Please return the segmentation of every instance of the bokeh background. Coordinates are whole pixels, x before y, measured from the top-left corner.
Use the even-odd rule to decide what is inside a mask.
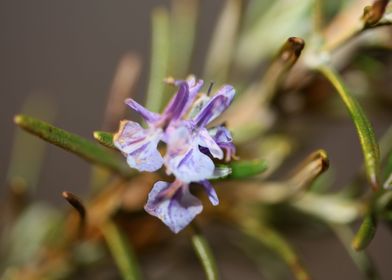
[[[124,0],[112,1],[98,0],[90,1],[0,0],[0,91],[1,95],[0,122],[1,131],[0,144],[0,182],[6,182],[14,135],[16,128],[13,123],[13,116],[22,110],[24,102],[29,98],[44,99],[54,108],[53,122],[58,126],[92,139],[92,131],[101,128],[108,94],[120,59],[129,52],[139,54],[143,65],[140,79],[134,91],[137,99],[143,101],[149,67],[151,24],[150,15],[153,7],[159,5],[170,6],[170,1],[128,1]],[[304,110],[299,113],[285,116],[280,122],[279,130],[289,132],[304,140],[297,154],[289,159],[279,174],[284,174],[300,158],[317,148],[323,148],[329,152],[331,164],[337,174],[336,188],[348,182],[361,164],[362,158],[358,141],[351,120],[343,114],[327,119],[323,112],[316,110]],[[50,145],[46,145],[43,169],[36,187],[35,198],[67,208],[59,193],[64,190],[69,190],[83,197],[86,193],[91,170],[88,164],[74,156]],[[344,249],[331,234],[314,237],[311,233],[294,233],[289,236],[316,279],[359,279],[360,275]],[[173,242],[165,247],[145,255],[142,259],[143,268],[152,279],[162,279],[159,275],[172,271],[174,279],[201,279],[203,275],[190,249],[180,237],[177,245]],[[224,279],[259,279],[258,268],[232,246],[228,246],[219,238],[220,230],[213,227],[206,231],[216,254]],[[197,75],[201,73],[206,52],[216,19],[224,1],[216,0],[201,1],[195,53],[191,64],[192,73]],[[391,278],[390,255],[392,251],[392,240],[387,230],[381,227],[370,247],[370,253],[385,279]],[[392,114],[387,102],[381,97],[372,104],[365,105],[378,135],[382,134],[391,123]],[[374,56],[381,60],[391,69],[392,63],[391,55],[375,52]],[[381,79],[388,76],[390,72],[380,73]],[[392,87],[389,82],[384,92],[389,92]],[[239,238],[235,234],[229,233],[230,238]],[[201,77],[209,81],[214,77]],[[0,194],[7,193],[5,187]],[[188,278],[191,273],[195,278]]]

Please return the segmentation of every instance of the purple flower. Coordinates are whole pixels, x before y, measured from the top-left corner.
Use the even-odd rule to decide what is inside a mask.
[[[163,221],[174,233],[177,233],[184,228],[202,211],[203,207],[200,200],[189,192],[189,186],[190,185],[177,180],[170,184],[162,181],[156,182],[148,196],[148,200],[144,208],[149,214],[157,217]],[[216,192],[210,183],[206,180],[201,182],[200,182],[204,188],[212,204],[216,206],[219,202]]]
[[[138,123],[131,121],[121,121],[119,132],[114,135],[114,145],[127,157],[127,161],[130,166],[140,171],[145,171],[152,172],[158,170],[163,164],[163,159],[157,148],[159,142],[165,138],[164,129],[172,122],[180,119],[192,103],[203,84],[202,80],[196,81],[193,79],[179,84],[179,89],[161,115],[150,111],[132,99],[128,99],[124,102],[137,112],[148,124],[148,128],[141,127]]]
[[[234,87],[227,85],[221,87],[214,96],[210,97],[205,94],[198,94],[204,82],[193,78],[184,81],[175,81],[178,90],[161,114],[151,112],[133,100],[128,98],[125,103],[136,111],[146,121],[148,127],[144,128],[134,121],[121,121],[119,132],[114,135],[114,144],[126,157],[130,167],[143,171],[153,172],[165,165],[167,173],[175,176],[175,181],[171,184],[161,181],[156,182],[150,193],[145,209],[148,213],[161,219],[175,234],[185,227],[202,211],[203,207],[199,199],[190,193],[189,184],[193,182],[202,185],[213,205],[217,205],[219,201],[215,190],[207,179],[223,177],[232,171],[228,168],[216,168],[212,158],[229,160],[234,157],[235,149],[230,132],[223,126],[212,128],[207,128],[210,123],[222,114],[230,105],[235,94]],[[158,149],[158,145],[161,141],[167,144],[167,151],[163,158]]]
[[[185,182],[195,182],[207,179],[212,176],[215,167],[211,158],[200,150],[201,147],[207,150],[214,158],[223,159],[224,154],[218,143],[210,134],[206,126],[226,110],[231,103],[235,93],[234,88],[230,86],[223,86],[201,109],[191,120],[177,122],[168,128],[168,150],[164,160],[169,174],[172,173],[179,179]],[[227,130],[228,135],[232,138]]]

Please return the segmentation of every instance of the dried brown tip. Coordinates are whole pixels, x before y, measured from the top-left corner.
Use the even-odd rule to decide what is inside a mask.
[[[321,169],[320,172],[322,172],[326,171],[329,167],[329,159],[326,151],[321,149],[314,153],[316,158],[318,158],[321,162],[320,167],[321,165]]]
[[[373,174],[369,176],[370,184],[371,182],[371,187],[372,191],[377,192],[380,190],[379,183],[379,181],[376,175],[374,174]]]
[[[282,47],[279,53],[279,57],[285,62],[289,63],[290,64],[294,64],[297,60],[301,54],[302,51],[305,45],[305,41],[301,38],[297,37],[290,37]]]
[[[83,224],[86,218],[86,210],[83,204],[79,198],[75,195],[70,192],[64,191],[62,194],[63,198],[67,200],[68,202],[78,213]]]
[[[329,159],[326,151],[322,149],[319,149],[310,154],[310,155],[295,168],[293,172],[292,171],[293,176],[300,173],[312,164],[316,164],[316,166],[314,166],[316,174],[318,175],[322,173],[328,169],[329,167]]]
[[[389,1],[390,0],[377,0],[370,6],[366,6],[364,9],[363,16],[362,14],[362,19],[364,22],[365,27],[371,26],[377,24],[383,16],[385,12],[386,7]]]

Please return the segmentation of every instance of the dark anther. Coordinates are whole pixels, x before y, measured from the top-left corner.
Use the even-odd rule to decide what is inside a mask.
[[[212,90],[214,83],[215,82],[211,81],[209,87],[207,91],[207,96],[209,96]]]

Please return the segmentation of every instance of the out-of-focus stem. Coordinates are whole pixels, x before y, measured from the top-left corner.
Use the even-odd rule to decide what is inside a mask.
[[[219,276],[217,268],[216,262],[211,249],[206,238],[202,235],[200,229],[193,223],[190,228],[191,228],[191,239],[193,247],[204,269],[206,276],[207,280],[215,280],[219,279]]]
[[[331,228],[339,239],[347,251],[358,268],[364,275],[368,280],[376,280],[381,279],[374,264],[371,258],[364,252],[358,252],[354,251],[350,244],[353,237],[353,233],[349,227],[345,225],[329,224]]]
[[[262,186],[260,186],[260,182],[254,182],[244,183],[236,195],[243,198],[244,201],[257,201],[267,203],[279,203],[286,201],[307,190],[311,186],[315,179],[319,177],[322,173],[328,169],[329,164],[327,155],[324,150],[318,150],[307,157],[294,171],[290,179],[282,182],[271,182],[273,183],[264,182]]]
[[[121,274],[124,280],[134,280],[141,279],[140,271],[133,251],[129,243],[118,227],[113,221],[108,221],[102,225],[102,231],[108,246],[116,263]]]
[[[199,9],[199,0],[192,0],[188,1],[178,0],[172,0],[170,31],[171,40],[170,43],[170,57],[169,74],[172,75],[178,79],[184,79],[188,73],[187,73],[192,56],[197,26],[197,21]]]
[[[164,85],[163,81],[167,73],[169,61],[170,50],[170,35],[169,24],[170,24],[168,12],[165,8],[156,8],[152,14],[152,41],[151,52],[150,75],[147,92],[146,106],[150,111],[159,112],[162,106],[164,96]]]
[[[120,61],[115,74],[109,94],[103,122],[102,129],[106,131],[112,131],[118,127],[119,121],[123,118],[125,111],[127,107],[124,103],[124,100],[131,95],[132,90],[135,86],[140,74],[141,68],[141,62],[139,57],[133,53],[129,53],[124,56]]]
[[[291,246],[280,234],[270,227],[261,225],[256,222],[249,221],[245,223],[242,223],[241,227],[243,232],[247,235],[258,241],[278,255],[288,266],[292,272],[295,279],[300,280],[310,280],[311,278],[304,266],[302,264],[298,256],[294,250]]]
[[[353,24],[347,31],[344,27],[342,32],[341,30],[341,36],[336,36],[337,39],[331,38],[331,40],[327,40],[323,50],[329,53],[335,50],[343,45],[366,30],[372,28],[378,27],[379,26],[392,24],[392,22],[380,22],[384,14],[387,5],[390,0],[376,0],[373,4],[364,8],[362,18],[361,16],[362,21],[360,20],[355,24]],[[358,20],[360,17],[358,14]]]
[[[313,15],[313,28],[314,33],[320,35],[322,32],[324,21],[324,15],[323,11],[324,5],[324,0],[314,0]]]
[[[278,53],[260,82],[253,85],[245,92],[231,108],[229,108],[222,118],[226,121],[229,128],[233,130],[236,135],[236,142],[244,141],[258,134],[263,128],[263,124],[265,121],[263,113],[266,108],[261,108],[264,106],[271,100],[282,80],[298,59],[305,45],[304,40],[296,37],[292,37],[287,40]]]
[[[225,5],[222,11],[212,37],[213,38],[209,48],[204,71],[204,76],[214,80],[218,84],[225,81],[229,72],[231,57],[235,48],[237,35],[240,23],[242,5],[242,1],[238,0],[228,0]]]

